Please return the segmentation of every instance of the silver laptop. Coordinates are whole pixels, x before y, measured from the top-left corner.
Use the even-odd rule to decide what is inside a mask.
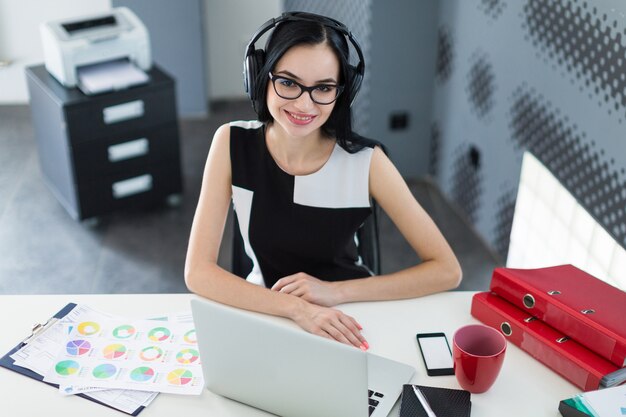
[[[362,351],[354,347],[307,333],[288,320],[234,308],[204,299],[192,299],[191,303],[206,386],[212,392],[284,417],[331,417],[335,416],[346,417],[387,416],[401,393],[403,384],[407,383],[414,374],[414,369],[410,366]]]

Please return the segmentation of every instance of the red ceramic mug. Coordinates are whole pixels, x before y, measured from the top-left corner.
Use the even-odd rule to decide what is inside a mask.
[[[455,375],[461,387],[466,390],[473,393],[482,393],[488,390],[496,380],[502,366],[506,349],[506,339],[498,330],[481,324],[463,326],[457,330],[453,337],[453,358]]]

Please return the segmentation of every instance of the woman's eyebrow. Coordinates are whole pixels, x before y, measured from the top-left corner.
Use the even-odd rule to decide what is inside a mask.
[[[300,82],[303,80],[297,76],[289,71],[285,70],[282,70],[275,73],[277,75],[281,74]],[[330,77],[332,78],[327,78],[320,80],[316,81],[316,84],[325,83],[335,83],[336,85],[337,81],[334,78]]]

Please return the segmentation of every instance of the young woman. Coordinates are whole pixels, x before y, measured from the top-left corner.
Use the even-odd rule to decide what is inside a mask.
[[[307,331],[364,349],[369,348],[358,321],[332,306],[346,302],[411,298],[455,288],[460,282],[461,271],[455,255],[434,223],[414,198],[401,176],[380,147],[352,132],[350,106],[363,74],[363,60],[357,43],[342,23],[322,16],[299,12],[286,14],[263,25],[250,42],[245,63],[246,86],[259,117],[258,121],[232,123],[221,126],[215,133],[206,164],[201,192],[192,227],[185,268],[186,284],[192,292],[232,306],[290,318]],[[423,261],[418,265],[390,274],[374,276],[359,261],[356,251],[355,232],[371,212],[371,198],[377,201]],[[234,204],[247,252],[255,264],[246,281],[216,265],[230,201]],[[254,43],[263,33],[273,29],[264,50],[254,50]],[[361,61],[357,67],[349,65],[349,42],[357,49]]]

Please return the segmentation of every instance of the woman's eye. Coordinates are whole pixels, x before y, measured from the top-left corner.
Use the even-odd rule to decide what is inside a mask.
[[[316,89],[322,93],[328,93],[334,90],[334,86],[326,85],[321,85],[316,87]]]
[[[295,84],[292,80],[286,79],[279,79],[278,81],[281,86],[288,87],[294,87],[295,85]]]

